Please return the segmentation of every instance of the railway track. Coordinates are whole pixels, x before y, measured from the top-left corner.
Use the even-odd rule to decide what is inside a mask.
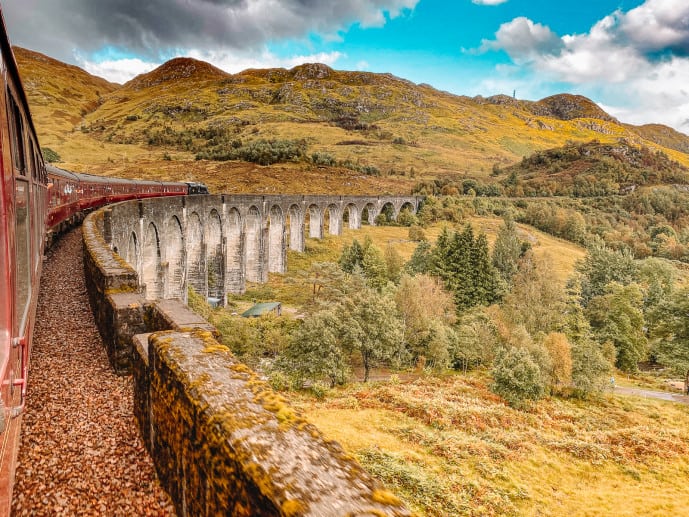
[[[172,516],[175,512],[166,493],[160,488],[152,462],[140,439],[133,415],[132,386],[131,377],[117,377],[111,370],[90,310],[84,279],[82,255],[81,230],[77,229],[66,235],[53,246],[45,263],[41,283],[31,364],[27,406],[24,413],[12,509],[12,515]]]

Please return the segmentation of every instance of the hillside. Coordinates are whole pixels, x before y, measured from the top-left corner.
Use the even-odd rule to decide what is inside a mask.
[[[94,76],[75,66],[66,64],[41,54],[18,47],[13,48],[17,60],[24,87],[29,97],[32,114],[35,120],[42,146],[62,148],[71,137],[70,135],[81,123],[84,116],[97,108],[104,96],[116,90],[119,86]]]
[[[632,191],[641,185],[684,184],[689,183],[689,169],[677,162],[672,160],[663,152],[645,147],[633,146],[622,140],[614,144],[606,144],[596,141],[580,144],[569,144],[565,146],[538,152],[528,157],[523,158],[521,162],[501,170],[494,170],[495,175],[505,177],[500,181],[506,188],[507,194],[517,196],[548,196],[552,195],[582,197],[609,195]]]
[[[222,190],[234,191],[240,184],[250,191],[262,191],[263,167],[245,162],[271,163],[273,158],[255,159],[257,153],[277,154],[276,147],[288,150],[278,161],[299,162],[271,167],[283,171],[278,188],[296,192],[303,183],[293,171],[307,169],[315,176],[343,175],[354,179],[350,192],[408,191],[417,180],[427,178],[488,177],[494,165],[508,166],[537,151],[564,145],[568,141],[616,142],[619,138],[665,152],[672,159],[689,166],[689,137],[660,126],[638,128],[621,124],[585,97],[559,94],[534,103],[505,96],[468,98],[444,92],[386,74],[336,71],[323,64],[306,64],[290,69],[249,70],[230,75],[205,62],[179,57],[119,87],[85,74],[76,77],[74,68],[20,48],[17,55],[43,145],[55,147],[67,167],[95,173],[131,176],[156,176],[174,179],[202,179]],[[87,95],[66,102],[60,96],[44,93],[69,91],[76,82]]]

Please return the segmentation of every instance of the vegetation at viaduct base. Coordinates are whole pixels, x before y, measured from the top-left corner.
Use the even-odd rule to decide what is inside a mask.
[[[368,470],[407,497],[408,503],[424,514],[513,514],[526,508],[547,508],[539,488],[519,477],[530,469],[527,451],[538,451],[555,471],[557,463],[575,462],[580,470],[590,461],[599,466],[606,480],[649,477],[660,459],[669,459],[663,469],[689,469],[673,448],[686,449],[686,431],[673,424],[668,431],[666,416],[647,427],[649,415],[660,410],[652,404],[630,407],[605,395],[612,375],[635,374],[641,361],[665,367],[665,373],[684,378],[689,370],[689,341],[686,321],[676,316],[686,306],[689,293],[682,285],[685,274],[673,262],[659,258],[635,259],[629,250],[619,251],[594,238],[566,280],[533,244],[528,233],[507,216],[490,236],[468,223],[416,225],[426,217],[423,210],[406,231],[420,239],[406,261],[391,243],[381,249],[379,239],[353,240],[331,254],[331,260],[296,263],[301,270],[272,278],[303,302],[297,309],[300,318],[270,316],[248,319],[231,316],[227,310],[212,310],[192,293],[191,302],[221,330],[224,342],[245,362],[262,372],[277,390],[287,391],[320,427],[337,427],[331,419],[344,418],[347,423],[332,435],[355,448],[357,457]],[[405,444],[381,449],[351,435],[365,432],[373,443],[382,437]],[[270,287],[257,287],[244,298],[271,293]],[[604,423],[606,415],[618,415],[623,424]],[[488,454],[490,467],[472,459],[476,455]],[[438,474],[439,465],[447,465],[452,478]],[[687,421],[687,411],[677,408],[680,420]],[[457,480],[460,470],[473,481]],[[578,419],[589,422],[566,428]],[[536,439],[537,428],[546,434]],[[547,419],[544,429],[537,419]]]

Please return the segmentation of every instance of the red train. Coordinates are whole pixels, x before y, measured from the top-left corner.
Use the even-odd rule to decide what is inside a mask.
[[[1,13],[2,32],[0,39],[0,74],[3,80],[0,95],[0,243],[0,378],[3,382],[0,386],[0,517],[9,514],[21,418],[26,393],[32,337],[42,260],[46,240],[70,225],[80,221],[84,213],[109,203],[138,198],[209,193],[204,184],[128,180],[73,173],[44,164],[35,130]]]

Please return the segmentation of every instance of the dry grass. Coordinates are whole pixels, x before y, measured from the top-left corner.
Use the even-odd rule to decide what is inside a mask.
[[[303,395],[296,402],[327,437],[338,441],[372,472],[401,495],[421,515],[656,515],[681,514],[689,505],[689,488],[685,483],[689,468],[689,408],[683,405],[609,396],[588,402],[553,399],[543,401],[531,412],[520,412],[506,406],[487,389],[488,377],[480,373],[467,376],[426,377],[405,383],[390,382],[355,386],[331,392],[322,402]]]

